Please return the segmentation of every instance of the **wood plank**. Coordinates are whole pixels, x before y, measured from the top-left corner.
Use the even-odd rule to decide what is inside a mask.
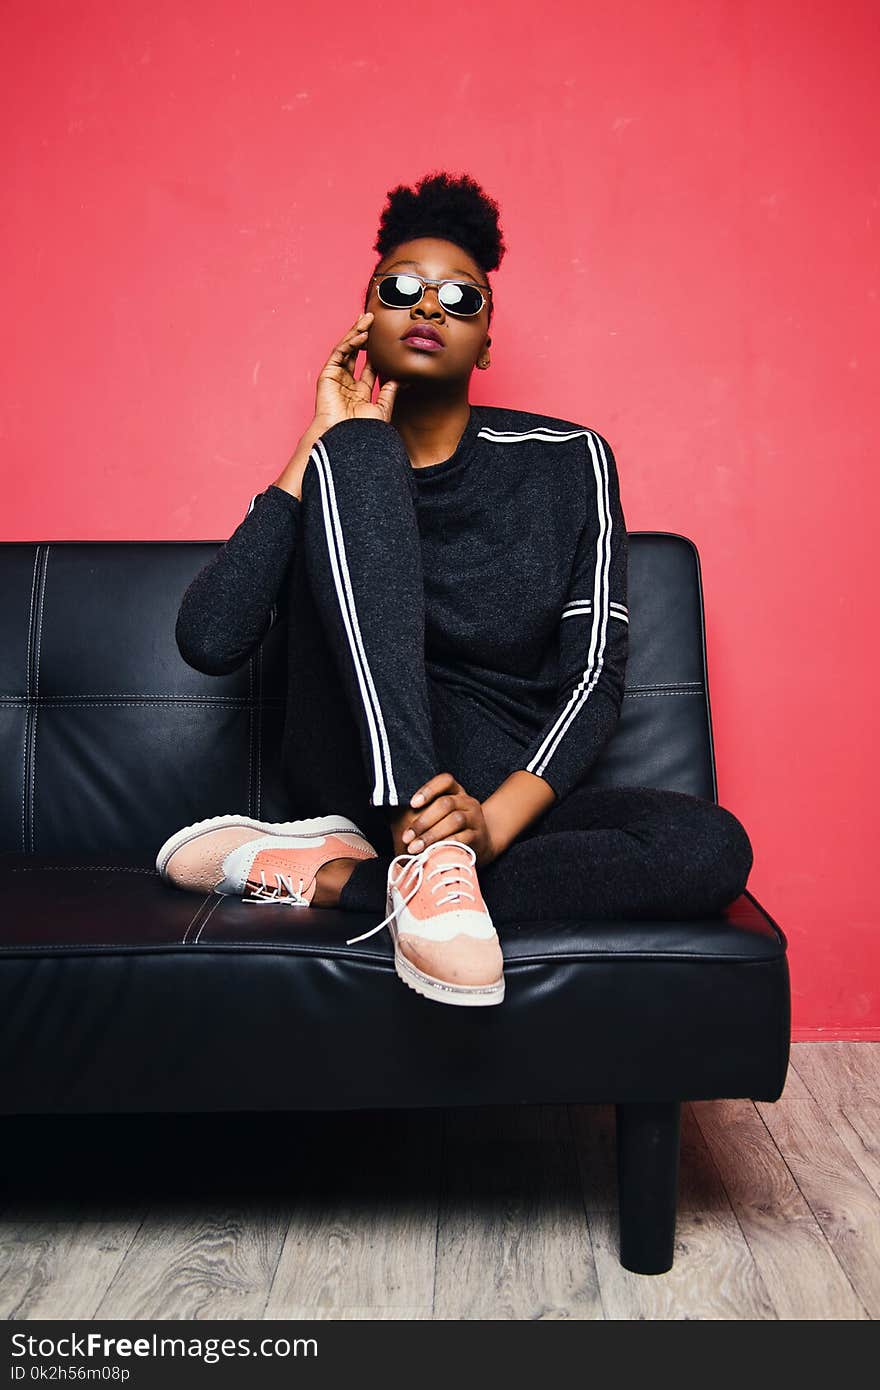
[[[110,1249],[104,1250],[103,1213],[93,1223],[97,1228],[66,1235],[56,1260],[43,1248],[41,1270],[52,1275],[27,1305],[33,1308],[84,1310],[76,1316],[168,1317],[228,1316],[261,1316],[287,1222],[284,1198],[263,1204],[253,1194],[276,1178],[283,1194],[290,1181],[291,1164],[285,1157],[292,1120],[285,1114],[32,1117],[21,1126],[22,1150],[16,1157],[20,1197],[14,1212],[21,1221],[25,1202],[32,1221],[44,1219],[50,1211],[45,1193],[54,1192],[59,1211],[67,1215],[116,1201],[131,1238],[123,1249],[124,1231],[110,1230]],[[91,1279],[82,1285],[82,1263],[91,1263]],[[210,1296],[210,1313],[203,1311]]]
[[[848,1053],[851,1069],[859,1079],[855,1086],[858,1101],[873,1101],[877,1097],[880,1078],[880,1041],[873,1042],[848,1042],[843,1045]]]
[[[880,1193],[880,1103],[864,1101],[860,1106],[848,1106],[844,1116],[853,1137],[851,1143],[841,1130],[841,1136],[858,1164],[876,1192]]]
[[[614,1150],[614,1115],[610,1107],[578,1107],[574,1120],[581,1156],[585,1196],[603,1306],[608,1320],[697,1320],[773,1320],[777,1315],[726,1195],[718,1173],[689,1105],[682,1107],[680,1180],[673,1269],[661,1277],[637,1275],[621,1267],[619,1259],[619,1228],[616,1207],[616,1185],[609,1171],[609,1156]],[[597,1185],[597,1153],[603,1160],[602,1185]],[[614,1186],[613,1203],[608,1202],[609,1187]],[[590,1117],[590,1109],[601,1112]]]
[[[797,1047],[803,1045],[793,1045],[791,1049],[789,1066],[781,1099],[810,1099],[810,1094],[797,1068]]]
[[[841,1044],[798,1044],[796,1065],[808,1089],[807,1095],[814,1098],[833,1129],[876,1193],[880,1195],[880,1077],[880,1044],[851,1043]]]
[[[317,1305],[299,1305],[291,1304],[284,1318],[297,1323],[328,1320],[353,1320],[376,1321],[397,1320],[401,1321],[420,1320],[433,1320],[433,1315],[430,1309],[422,1307],[340,1307],[336,1308]]]
[[[74,1204],[68,1197],[60,1201],[44,1200],[10,1203],[0,1224],[0,1318],[18,1320],[92,1320],[101,1300],[132,1246],[145,1213],[140,1207],[109,1205],[101,1201]]]
[[[616,1148],[615,1114],[614,1105],[571,1105],[570,1110],[573,1129],[576,1139],[583,1183],[585,1207],[588,1213],[617,1210]],[[783,1096],[808,1100],[810,1093],[793,1065],[788,1070]],[[688,1192],[693,1192],[693,1199],[697,1204],[700,1200],[693,1185],[698,1168],[690,1174],[691,1183],[683,1188],[682,1195],[685,1201],[689,1200]]]
[[[617,1212],[616,1136],[615,1111],[611,1105],[572,1105],[570,1109],[572,1126],[576,1141],[583,1185],[585,1210],[589,1213],[607,1211]],[[702,1210],[713,1204],[731,1210],[716,1170],[688,1105],[682,1106],[682,1139],[678,1209]]]
[[[588,1215],[608,1211],[616,1214],[618,1201],[616,1165],[616,1132],[615,1109],[613,1105],[571,1104],[568,1109],[577,1151],[584,1206]]]
[[[145,1126],[126,1116],[111,1123],[103,1116],[18,1116],[14,1122],[14,1143],[6,1144],[3,1154],[5,1201],[0,1226],[0,1317],[22,1319],[91,1319],[137,1235],[148,1206],[148,1195],[139,1181],[138,1161],[148,1161],[150,1146],[142,1143]]]
[[[719,1221],[708,1222],[695,1213],[682,1213],[677,1227],[672,1270],[660,1276],[644,1276],[629,1271],[619,1264],[617,1220],[610,1211],[590,1214],[590,1229],[603,1303],[608,1320],[771,1320],[777,1317],[753,1258],[732,1215],[729,1226]]]
[[[788,1320],[821,1320],[866,1319],[866,1312],[752,1102],[737,1100],[695,1102],[692,1109],[706,1140],[766,1288],[780,1318]]]
[[[840,1096],[837,1086],[841,1079],[846,1077],[849,1068],[841,1067],[838,1055],[831,1050],[828,1044],[798,1043],[791,1046],[792,1063],[803,1083],[807,1098],[816,1099],[824,1113],[839,1107]],[[826,1065],[830,1060],[831,1068]]]
[[[880,1199],[814,1100],[759,1104],[758,1110],[853,1287],[872,1318],[880,1317]]]
[[[874,1105],[880,1092],[880,1043],[834,1041],[817,1043],[802,1043],[793,1046],[792,1052],[797,1070],[809,1091],[824,1110],[858,1108],[865,1104]]]
[[[454,1108],[446,1112],[445,1175],[438,1225],[435,1319],[601,1319],[603,1314],[583,1203],[575,1147],[566,1106]]]
[[[30,1119],[18,1131],[0,1240],[0,1316],[19,1320],[132,1316],[400,1320],[459,1317],[526,1318],[862,1318],[877,1313],[877,1214],[880,1192],[880,1043],[795,1043],[783,1101],[755,1108],[748,1102],[702,1102],[683,1109],[681,1177],[675,1265],[669,1274],[651,1279],[622,1270],[618,1260],[614,1114],[612,1106],[462,1108],[448,1113],[448,1180],[442,1184],[440,1112],[319,1113],[305,1116],[121,1117],[108,1126],[101,1117]],[[445,1224],[435,1310],[432,1303],[438,1213]],[[28,1126],[37,1134],[30,1148],[21,1136]]]
[[[405,1310],[400,1316],[413,1316],[416,1309],[430,1317],[433,1297],[442,1118],[440,1110],[356,1112],[326,1118],[324,1138],[314,1137],[306,1182],[302,1181],[291,1202],[288,1228],[263,1317],[271,1319],[337,1315],[339,1309]]]
[[[153,1205],[93,1316],[103,1319],[261,1319],[287,1226],[287,1212],[283,1204],[257,1200],[246,1202],[201,1203],[197,1206],[173,1201]]]

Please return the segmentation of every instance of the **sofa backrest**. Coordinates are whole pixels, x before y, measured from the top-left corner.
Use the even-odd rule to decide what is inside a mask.
[[[183,591],[222,542],[71,542],[0,542],[0,751],[4,773],[0,786],[0,851],[64,856],[103,853],[150,865],[166,836],[182,826],[213,815],[238,812],[269,820],[287,819],[280,763],[286,672],[286,623],[280,618],[249,662],[228,677],[208,677],[187,666],[178,652],[173,631]],[[665,787],[717,800],[707,677],[699,556],[691,540],[671,533],[629,532],[628,610],[630,623],[626,689],[620,722],[588,779],[592,784]]]

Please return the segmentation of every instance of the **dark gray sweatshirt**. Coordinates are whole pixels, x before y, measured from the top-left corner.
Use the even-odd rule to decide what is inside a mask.
[[[451,459],[413,472],[424,575],[426,611],[425,656],[428,676],[470,694],[490,716],[519,736],[522,751],[507,772],[521,768],[546,779],[560,799],[583,779],[615,729],[622,703],[628,644],[626,528],[614,455],[605,437],[577,423],[520,410],[472,405],[468,425]],[[203,673],[223,676],[247,661],[275,621],[298,604],[298,586],[308,583],[303,566],[294,564],[303,503],[272,483],[253,497],[240,526],[192,581],[183,596],[176,624],[176,643],[185,662]],[[321,436],[330,458],[354,436],[381,451],[393,426],[378,420],[344,421]],[[305,653],[290,648],[288,686],[291,691]],[[289,694],[285,744],[290,737],[292,703]]]

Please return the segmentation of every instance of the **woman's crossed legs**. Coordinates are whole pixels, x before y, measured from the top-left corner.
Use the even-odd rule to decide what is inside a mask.
[[[748,834],[732,812],[705,798],[678,791],[646,787],[606,787],[581,784],[528,825],[499,857],[479,869],[480,887],[494,923],[569,919],[672,919],[716,915],[743,893],[754,859]],[[469,793],[484,801],[517,762],[518,742],[474,706],[430,684],[439,771],[450,771]],[[375,846],[380,857],[359,863],[340,892],[340,907],[384,915],[387,874],[393,846]]]

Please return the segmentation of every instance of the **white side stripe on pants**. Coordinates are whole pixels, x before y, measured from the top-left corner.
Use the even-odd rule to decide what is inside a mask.
[[[381,804],[384,799],[386,769],[389,795],[393,804],[398,804],[398,795],[393,776],[387,732],[364,648],[356,611],[329,458],[323,442],[319,438],[308,456],[315,464],[320,482],[323,512],[329,557],[338,599],[349,643],[369,728],[375,778],[371,804]]]

